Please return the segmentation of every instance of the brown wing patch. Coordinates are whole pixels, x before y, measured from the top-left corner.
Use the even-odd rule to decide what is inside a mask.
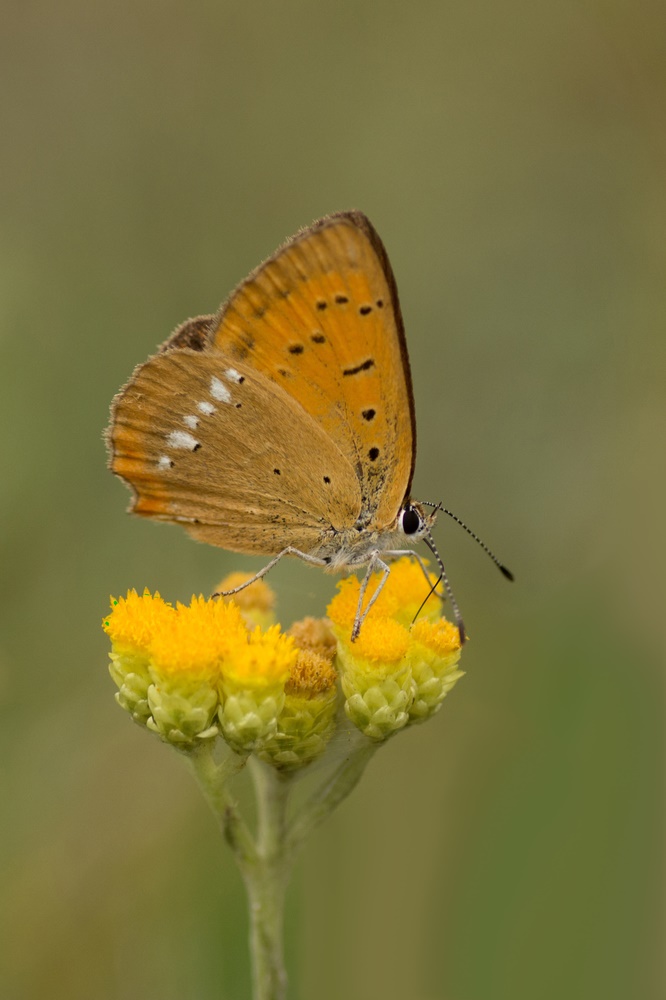
[[[182,524],[193,536],[236,552],[273,554],[290,545],[311,552],[326,536],[354,525],[361,507],[359,484],[345,456],[323,428],[281,388],[252,367],[213,348],[203,352],[181,347],[157,355],[141,366],[115,400],[109,440],[112,469],[130,485],[135,495],[132,509],[139,514]]]

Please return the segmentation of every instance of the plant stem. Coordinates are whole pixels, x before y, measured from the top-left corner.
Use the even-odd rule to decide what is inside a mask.
[[[283,923],[285,894],[291,870],[292,856],[286,849],[286,812],[291,782],[274,769],[253,757],[250,764],[255,785],[257,806],[257,825],[256,854],[251,864],[241,866],[248,893],[250,914],[250,945],[253,985],[253,1000],[283,1000],[286,996],[287,977],[284,964],[283,943]]]
[[[297,819],[288,825],[287,808],[294,783],[292,775],[282,773],[253,756],[249,758],[249,765],[255,785],[257,816],[256,837],[252,836],[228,788],[228,781],[246,765],[248,758],[229,752],[219,763],[215,761],[210,743],[203,743],[188,755],[188,762],[206,799],[217,818],[223,833],[233,850],[248,893],[250,921],[249,939],[252,970],[253,1000],[286,1000],[287,979],[284,962],[283,933],[285,896],[294,858],[306,838],[355,787],[369,761],[381,744],[365,741],[351,750],[304,805]]]
[[[220,764],[215,761],[210,743],[206,741],[188,754],[186,759],[208,804],[218,820],[222,833],[234,852],[239,864],[247,863],[255,856],[256,850],[252,837],[237,808],[236,803],[228,788],[229,779],[245,766],[247,758],[229,751]]]

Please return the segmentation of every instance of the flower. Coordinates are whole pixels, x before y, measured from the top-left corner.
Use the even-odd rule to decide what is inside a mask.
[[[220,730],[235,751],[248,752],[274,733],[284,700],[284,687],[297,654],[292,640],[284,635],[278,626],[250,631],[240,608],[236,603],[193,597],[189,605],[168,606],[159,595],[146,592],[140,597],[132,590],[127,597],[112,601],[112,611],[102,623],[112,641],[111,674],[119,689],[117,700],[137,721],[181,749],[190,749],[200,740],[215,737]]]
[[[338,642],[337,662],[340,669],[342,688],[346,698],[345,711],[352,722],[368,737],[375,740],[384,740],[411,723],[423,721],[438,710],[444,697],[462,674],[455,668],[460,656],[460,640],[456,627],[440,616],[442,600],[436,596],[428,613],[410,629],[411,621],[429,594],[435,578],[429,575],[427,581],[419,564],[406,557],[395,562],[384,586],[363,622],[357,640],[351,642],[351,631],[358,612],[360,581],[352,576],[341,582],[328,610]],[[383,574],[377,573],[370,579],[364,599],[364,608],[380,586]]]
[[[150,660],[149,645],[151,637],[169,617],[175,613],[173,608],[162,599],[158,593],[152,595],[146,590],[140,597],[135,590],[130,590],[125,598],[111,599],[111,611],[103,621],[103,627],[112,642],[110,673],[118,688],[116,699],[137,723],[145,725],[151,713],[148,701],[148,689],[151,682],[149,671]]]
[[[354,725],[371,740],[382,741],[407,726],[430,718],[459,678],[460,639],[456,627],[441,616],[442,600],[431,592],[435,578],[409,557],[395,562],[354,643],[350,640],[358,609],[361,583],[354,576],[342,580],[328,608],[329,619],[304,618],[285,633],[273,620],[274,593],[263,581],[256,581],[231,599],[192,598],[189,605],[170,605],[157,593],[129,591],[126,597],[114,599],[102,625],[112,642],[110,672],[117,686],[116,700],[137,722],[185,752],[220,736],[239,755],[254,752],[283,772],[300,768],[322,754],[335,729],[339,702]],[[363,599],[365,608],[380,586],[382,573],[372,575]],[[221,589],[232,589],[247,578],[235,573],[221,582]]]
[[[220,705],[218,715],[222,731],[228,743],[238,752],[249,752],[259,748],[276,733],[278,717],[284,705],[284,688],[298,653],[292,639],[281,632],[280,627],[276,625],[263,632],[258,628],[246,635],[246,641],[235,646],[223,662],[219,682]]]
[[[292,770],[309,763],[323,753],[334,731],[337,706],[337,674],[332,664],[336,648],[335,638],[324,619],[307,618],[294,624],[288,632],[296,644],[297,654],[286,683],[284,704],[277,720],[276,733],[264,745],[258,756],[282,770]]]

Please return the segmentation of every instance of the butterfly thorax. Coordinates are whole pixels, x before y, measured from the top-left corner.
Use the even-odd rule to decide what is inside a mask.
[[[418,502],[405,501],[393,522],[385,528],[370,528],[357,523],[354,527],[330,532],[311,554],[325,561],[328,572],[339,572],[366,564],[374,555],[396,551],[401,551],[416,544],[435,521],[436,513],[426,513]]]

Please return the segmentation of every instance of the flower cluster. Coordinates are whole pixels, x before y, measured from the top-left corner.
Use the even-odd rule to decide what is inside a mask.
[[[405,726],[431,717],[459,676],[460,643],[457,629],[441,616],[441,600],[433,596],[413,627],[411,623],[431,588],[421,566],[407,558],[397,561],[354,642],[350,640],[359,600],[359,580],[352,576],[342,581],[328,609],[329,619],[303,619],[285,633],[273,620],[274,595],[266,584],[258,581],[239,593],[234,600],[193,597],[189,605],[170,605],[157,594],[129,592],[125,598],[114,599],[102,624],[112,643],[110,671],[117,686],[116,700],[137,722],[184,751],[221,736],[238,755],[253,753],[282,771],[299,768],[322,754],[338,723],[338,708],[341,702],[350,721],[373,742],[383,740]],[[235,573],[219,586],[229,590],[247,579]],[[379,573],[370,582],[363,606],[370,600],[382,577]]]

